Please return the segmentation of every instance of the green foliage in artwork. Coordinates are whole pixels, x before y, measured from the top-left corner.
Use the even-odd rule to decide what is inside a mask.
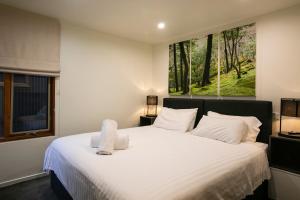
[[[255,94],[255,69],[253,66],[249,65],[243,68],[243,74],[244,74],[239,80],[237,77],[234,71],[232,71],[226,74],[225,73],[220,75],[220,81],[223,83],[220,87],[220,92],[221,96],[232,96],[233,93],[236,96],[254,96]],[[194,83],[192,86],[192,94],[194,95],[205,96],[214,96],[217,90],[217,76],[212,79],[211,80],[211,84],[207,86],[198,88]],[[179,95],[181,94],[176,94]]]
[[[244,75],[242,75],[240,79],[238,79],[234,71],[232,71],[227,74],[222,74],[220,77],[220,82],[222,83],[220,86],[220,95],[223,96],[255,96],[255,68],[253,67],[245,66],[243,70]]]
[[[218,82],[218,56],[220,56],[220,96],[255,96],[255,72],[256,50],[256,46],[255,25],[253,24],[248,25],[224,31],[219,34],[209,35],[206,37],[178,43],[169,46],[169,95],[185,95],[216,96],[217,94]],[[218,47],[220,47],[220,52],[218,52]],[[191,86],[191,91],[189,91],[189,86]]]
[[[206,96],[216,96],[217,92],[217,79],[215,78],[211,80],[211,84],[207,86],[201,87],[197,87],[196,84],[192,84],[192,88],[191,90],[193,95]]]
[[[205,78],[204,72],[207,65],[206,61],[208,54],[207,48],[208,46],[208,37],[197,39],[192,40],[192,47],[191,45],[192,52],[191,75],[192,73],[191,80],[191,95],[212,96],[217,96],[217,85],[215,84],[215,80],[217,77],[218,71],[217,73],[218,68],[217,64],[218,60],[218,35],[212,35],[211,50],[209,66],[208,73],[208,78],[211,83],[204,83],[203,78]]]
[[[188,95],[189,93],[189,70],[190,56],[189,58],[190,52],[190,41],[181,41],[183,42],[176,43],[169,46],[169,93],[172,95],[184,95],[184,94]]]
[[[255,26],[256,25],[252,24],[241,27],[238,27],[233,29],[222,32],[222,37],[220,38],[221,58],[221,73],[220,86],[221,96],[255,96],[255,72],[256,50],[256,45]]]

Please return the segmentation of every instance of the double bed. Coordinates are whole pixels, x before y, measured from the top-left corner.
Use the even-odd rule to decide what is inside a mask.
[[[219,141],[197,136],[159,128],[151,126],[122,129],[118,130],[119,133],[128,133],[130,138],[130,147],[126,150],[116,151],[110,156],[101,156],[96,154],[96,150],[89,146],[91,137],[99,132],[82,134],[60,138],[56,140],[48,147],[45,158],[44,170],[51,172],[51,183],[55,192],[64,199],[104,199],[115,200],[120,199],[129,200],[152,199],[199,199],[203,200],[226,199],[267,199],[267,181],[270,177],[267,155],[267,146],[272,124],[272,103],[265,101],[219,100],[188,99],[175,98],[164,98],[164,106],[177,109],[190,108],[198,108],[195,126],[203,115],[210,111],[219,112],[225,114],[244,116],[256,116],[262,123],[256,143],[242,143],[237,145],[229,144]]]

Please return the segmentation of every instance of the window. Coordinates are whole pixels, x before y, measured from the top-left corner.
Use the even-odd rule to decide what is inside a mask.
[[[4,136],[3,132],[4,128],[4,101],[4,80],[3,73],[0,73],[0,138],[1,138]]]
[[[0,73],[0,142],[7,141],[30,138],[54,135],[54,78],[43,76],[4,73]]]

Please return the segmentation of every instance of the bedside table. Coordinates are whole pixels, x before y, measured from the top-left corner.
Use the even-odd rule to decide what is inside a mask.
[[[294,139],[285,137],[277,136],[271,136],[270,139],[270,161],[271,166],[277,168],[295,173],[300,174],[300,139]]]
[[[269,186],[269,195],[272,199],[281,200],[298,200],[300,195],[300,143],[300,139],[294,139],[275,135],[270,136],[269,152],[271,172],[272,177],[271,178]]]
[[[152,125],[154,122],[157,116],[152,116],[154,117],[150,116],[140,116],[140,126],[145,126]]]

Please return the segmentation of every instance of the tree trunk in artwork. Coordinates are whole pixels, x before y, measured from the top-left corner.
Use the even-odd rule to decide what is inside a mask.
[[[180,88],[182,92],[183,88],[184,83],[183,85],[184,81],[183,76],[184,76],[183,71],[184,71],[183,66],[183,61],[181,55],[180,58]]]
[[[174,62],[174,71],[175,83],[175,87],[177,93],[178,91],[178,83],[177,68],[177,62],[176,49],[176,45],[174,42],[173,47]]]
[[[227,73],[230,71],[229,68],[228,54],[227,47],[227,42],[226,31],[223,32],[224,46],[224,52],[226,64],[225,67],[226,71],[224,72]]]
[[[231,30],[231,41],[232,45],[231,43],[230,56],[230,63],[231,61],[230,69],[235,68],[234,59],[234,55],[235,43],[234,34],[233,30]],[[228,40],[228,45],[230,41],[230,40]]]
[[[185,69],[184,72],[184,81],[183,94],[187,94],[189,91],[188,84],[189,86],[188,81],[189,65],[188,66],[187,56],[185,52],[184,44],[183,42],[179,42],[180,52],[180,56],[183,62],[184,68]]]
[[[211,62],[212,46],[213,35],[211,33],[209,36],[208,34],[207,42],[207,46],[206,57],[204,69],[202,81],[202,87],[207,85],[211,83],[209,79],[209,74]]]
[[[237,65],[236,67],[235,65],[235,69],[237,74],[237,78],[240,79],[241,77],[241,63],[240,63],[237,51],[237,44],[235,47],[235,52],[234,52]]]
[[[233,52],[235,59],[234,67],[235,69],[237,74],[237,78],[240,79],[241,77],[241,64],[239,60],[238,52],[237,52],[240,39],[240,29],[238,28],[236,28],[236,34],[234,38],[233,39],[233,44],[234,44],[233,48]]]

